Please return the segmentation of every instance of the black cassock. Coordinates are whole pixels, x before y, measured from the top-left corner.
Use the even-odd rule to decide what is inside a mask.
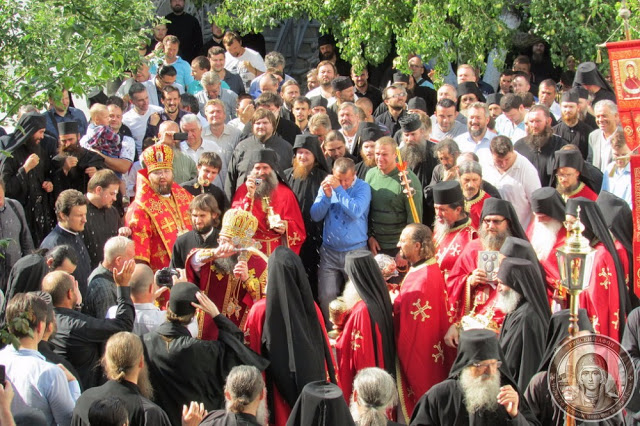
[[[228,319],[222,315],[216,315],[214,321],[219,330],[218,341],[204,341],[193,338],[186,327],[174,323],[166,322],[143,337],[145,356],[151,382],[155,392],[154,402],[164,409],[173,425],[181,425],[182,405],[195,401],[202,402],[208,411],[223,409],[225,404],[223,389],[226,378],[231,369],[237,365],[253,365],[263,371],[269,362],[245,346],[243,332]]]
[[[55,200],[61,192],[68,189],[75,189],[83,193],[87,193],[87,187],[90,177],[86,173],[86,169],[90,167],[94,167],[98,170],[102,170],[105,166],[103,158],[98,154],[81,147],[79,147],[77,151],[72,154],[59,154],[53,157],[51,168],[54,187],[53,195]],[[75,156],[78,160],[77,165],[69,170],[68,175],[63,172],[63,166],[68,156]]]
[[[200,424],[200,426],[259,426],[261,425],[253,415],[244,413],[238,413],[228,412],[225,410],[216,410],[218,411],[211,412],[204,418]]]
[[[212,233],[205,239],[195,230],[190,231],[178,237],[173,247],[170,266],[173,268],[185,269],[186,258],[193,248],[214,248],[218,246],[217,242],[219,231],[214,228]]]
[[[568,143],[557,135],[551,135],[544,146],[541,148],[536,148],[526,142],[526,138],[523,138],[514,143],[514,149],[530,161],[534,166],[538,172],[542,187],[549,186],[551,178],[554,173],[553,169],[555,157],[555,152]]]
[[[104,257],[104,246],[108,239],[118,235],[119,228],[123,226],[122,219],[116,207],[112,206],[108,208],[97,208],[90,201],[87,206],[87,220],[83,234],[84,242],[90,257],[92,270],[95,269]]]

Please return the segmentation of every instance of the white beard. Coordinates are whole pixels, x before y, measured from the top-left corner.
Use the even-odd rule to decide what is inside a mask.
[[[442,223],[436,218],[434,224],[433,230],[434,236],[434,241],[438,241],[445,235],[449,232],[450,228],[450,227],[446,222]]]
[[[547,223],[541,223],[536,218],[534,224],[532,232],[531,244],[539,260],[546,260],[556,243],[558,231],[564,226],[561,222],[554,219]]]
[[[347,306],[348,310],[350,310],[362,299],[356,289],[354,285],[351,281],[346,281],[345,288],[343,292],[342,297],[344,301]]]
[[[488,378],[484,378],[485,375],[478,377],[473,377],[469,367],[463,369],[459,379],[463,392],[465,405],[470,415],[482,410],[487,411],[495,411],[499,406],[497,399],[498,394],[500,390],[500,375],[499,371]]]
[[[499,292],[498,297],[496,304],[496,308],[497,308],[506,314],[513,312],[516,308],[522,297],[518,292],[511,289],[507,291]]]
[[[267,426],[269,419],[269,412],[267,404],[267,397],[265,393],[265,397],[261,400],[256,413],[256,419],[259,424],[263,426]],[[230,411],[231,401],[226,400],[225,407],[228,413]]]

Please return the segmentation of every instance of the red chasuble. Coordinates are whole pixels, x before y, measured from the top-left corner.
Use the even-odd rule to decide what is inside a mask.
[[[260,250],[268,256],[280,245],[284,244],[294,252],[299,255],[301,247],[306,238],[306,233],[302,216],[296,196],[286,185],[279,183],[271,195],[270,200],[270,204],[276,214],[280,215],[281,219],[287,223],[286,232],[282,235],[270,229],[269,230],[267,215],[260,200],[253,202],[252,214],[258,219],[258,228],[253,239],[260,242],[261,246]],[[246,184],[242,184],[237,190],[234,196],[231,208],[240,208],[248,211],[251,206],[252,200],[246,196],[247,192]]]
[[[598,243],[595,247],[596,251],[589,287],[579,295],[580,307],[586,309],[595,331],[600,334],[606,335],[620,342],[621,337],[619,334],[619,298],[617,276],[614,260],[606,248],[602,243]]]
[[[504,318],[504,314],[495,308],[495,303],[498,295],[497,288],[497,282],[495,285],[487,284],[479,284],[472,287],[467,283],[467,279],[477,267],[478,259],[478,252],[484,250],[481,239],[475,239],[466,246],[450,273],[449,276],[447,291],[449,295],[449,300],[450,310],[456,323],[465,315],[472,311],[478,314],[484,314],[491,308],[494,312],[493,320],[500,326]]]
[[[476,230],[473,226],[469,218],[464,223],[451,229],[438,240],[434,240],[436,248],[436,259],[445,278],[447,281],[449,273],[458,259],[463,250],[469,242],[477,238],[478,235]]]
[[[394,302],[394,321],[397,350],[397,381],[402,413],[407,425],[418,401],[432,386],[446,379],[455,356],[455,351],[447,347],[444,342],[444,337],[452,322],[448,312],[447,294],[444,279],[434,257],[418,266],[410,268],[401,284],[399,293]]]
[[[262,354],[262,337],[265,320],[266,310],[266,298],[255,302],[248,314],[244,328],[245,344],[256,353]],[[266,391],[273,396],[274,406],[273,408],[275,421],[274,426],[285,426],[291,413],[291,408],[280,394],[274,385]],[[324,341],[329,342],[322,313],[316,303],[315,307],[319,322],[326,340]],[[329,350],[332,355],[332,360],[334,367],[334,371],[337,371],[335,360],[333,358],[333,351]],[[266,376],[263,371],[263,378]]]
[[[625,282],[628,289],[629,283],[629,259],[627,251],[621,243],[616,239],[614,239],[615,247],[623,267],[623,270],[625,274]]]
[[[267,276],[267,264],[261,257],[251,253],[248,259],[249,278],[243,283],[232,274],[227,274],[221,270],[210,260],[201,267],[199,279],[191,263],[191,258],[197,250],[193,250],[187,258],[186,263],[187,278],[190,282],[199,283],[199,288],[219,307],[220,313],[228,318],[242,330],[249,312],[255,301],[262,299],[265,295],[265,288]],[[199,312],[198,317],[199,338],[203,340],[216,340],[218,336],[218,330],[213,320],[210,316]]]
[[[138,171],[136,187],[136,197],[128,209],[125,220],[126,226],[132,229],[132,239],[135,244],[135,259],[148,263],[154,272],[169,265],[173,246],[178,236],[192,229],[189,209],[189,205],[193,197],[190,193],[174,182],[171,188],[171,197],[165,197],[158,195],[150,186],[146,168]]]
[[[569,199],[573,198],[584,197],[593,201],[597,201],[598,195],[583,182],[580,182],[577,188],[573,191],[571,193],[562,195],[565,202]]]
[[[469,214],[472,224],[475,229],[479,229],[481,215],[484,203],[486,199],[490,198],[490,195],[481,189],[477,197],[472,200],[468,201],[465,200],[465,210]]]
[[[382,337],[376,324],[375,332],[371,327],[371,319],[365,302],[360,300],[353,308],[336,343],[336,355],[338,366],[339,384],[348,403],[352,393],[352,385],[356,375],[361,369],[369,367],[378,367],[384,370],[384,357],[382,349]],[[374,332],[376,333],[377,349],[377,357],[375,351],[373,337]],[[379,362],[376,364],[376,357]]]
[[[546,274],[546,290],[550,306],[556,289],[562,289],[562,285],[559,273],[558,263],[556,253],[558,249],[565,245],[567,230],[563,227],[561,227],[557,234],[555,243],[552,249],[546,258],[539,260]],[[527,236],[530,241],[534,238],[533,233],[533,228],[535,221],[532,221],[527,230]],[[564,308],[568,308],[568,295],[561,306]]]

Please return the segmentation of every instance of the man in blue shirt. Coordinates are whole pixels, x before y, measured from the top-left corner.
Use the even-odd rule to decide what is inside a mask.
[[[167,66],[170,65],[176,69],[177,77],[175,82],[181,85],[186,89],[190,83],[195,80],[191,74],[191,68],[190,63],[181,58],[178,54],[180,43],[179,39],[176,36],[170,35],[165,37],[163,41],[164,51],[164,60],[161,65]],[[149,71],[153,74],[156,74],[157,68],[157,64],[154,64]]]
[[[59,139],[58,127],[58,123],[65,122],[76,121],[78,124],[78,132],[81,136],[85,135],[87,128],[87,121],[86,117],[82,111],[78,109],[69,106],[70,104],[70,96],[67,89],[62,89],[62,98],[58,101],[56,101],[52,93],[49,97],[49,101],[51,108],[45,113],[46,121],[46,132],[57,140]]]
[[[343,291],[345,280],[344,264],[347,253],[353,250],[366,248],[367,244],[368,215],[371,198],[371,190],[369,185],[355,176],[355,163],[350,158],[342,157],[335,160],[333,167],[333,174],[328,175],[321,184],[318,194],[310,211],[311,219],[318,222],[324,219],[323,243],[320,249],[320,262],[318,274],[318,295],[325,322],[330,326],[328,306]]]

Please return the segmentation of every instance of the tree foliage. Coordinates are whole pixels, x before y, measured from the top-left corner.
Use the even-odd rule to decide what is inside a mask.
[[[397,53],[402,57],[413,53],[440,60],[440,64],[447,62],[467,62],[482,67],[489,52],[494,49],[510,49],[513,45],[513,37],[516,32],[532,32],[546,41],[550,46],[554,63],[561,66],[569,53],[582,60],[595,59],[596,45],[605,41],[613,28],[621,22],[616,17],[619,6],[609,0],[363,0],[223,0],[213,18],[218,25],[236,29],[242,32],[259,31],[266,27],[276,26],[282,20],[292,18],[305,18],[319,20],[322,32],[330,31],[337,38],[342,57],[361,69],[367,64],[379,65],[391,51],[395,39]],[[502,18],[508,13],[519,21],[519,28],[509,28]],[[631,15],[638,12],[638,0],[630,0]]]
[[[148,40],[147,32],[153,24],[155,8],[150,0],[0,0],[0,87],[0,120],[15,112],[20,105],[26,103],[41,104],[47,91],[62,85],[77,93],[84,93],[91,88],[101,86],[106,82],[121,75],[140,59],[136,47]]]

